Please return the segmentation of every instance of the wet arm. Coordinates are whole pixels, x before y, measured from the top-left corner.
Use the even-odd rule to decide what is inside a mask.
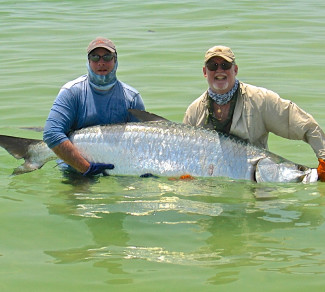
[[[60,158],[65,162],[81,173],[83,173],[87,171],[90,165],[90,163],[84,158],[83,157],[77,149],[71,142],[70,140],[67,140],[52,148],[53,152]]]

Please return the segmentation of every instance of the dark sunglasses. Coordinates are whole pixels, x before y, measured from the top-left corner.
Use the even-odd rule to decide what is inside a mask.
[[[106,54],[102,56],[101,56],[97,54],[89,54],[88,57],[88,59],[94,62],[98,62],[101,58],[106,62],[108,62],[112,60],[115,56],[114,54]]]
[[[225,61],[220,64],[216,63],[212,61],[206,63],[206,67],[211,71],[214,71],[218,70],[219,65],[220,66],[222,70],[228,70],[232,67],[233,63]]]

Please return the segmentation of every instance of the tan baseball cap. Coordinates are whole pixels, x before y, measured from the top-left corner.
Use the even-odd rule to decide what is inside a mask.
[[[214,46],[207,51],[205,55],[205,63],[210,59],[217,56],[221,57],[227,61],[230,62],[235,62],[235,56],[231,49],[229,47],[223,46]]]
[[[104,48],[108,50],[113,53],[117,52],[116,51],[116,48],[113,42],[110,40],[106,38],[101,37],[97,37],[97,38],[90,42],[87,48],[87,52],[88,54],[93,50],[97,48]]]

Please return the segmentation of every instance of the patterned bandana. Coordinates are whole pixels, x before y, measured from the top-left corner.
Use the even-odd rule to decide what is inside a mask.
[[[105,75],[99,75],[94,73],[90,67],[89,62],[87,62],[87,65],[89,80],[90,85],[94,88],[101,91],[107,91],[111,89],[115,84],[117,82],[116,73],[118,65],[117,59],[114,68],[109,74]]]
[[[239,85],[239,81],[236,79],[235,83],[232,89],[228,92],[224,94],[220,94],[214,93],[209,87],[208,92],[209,96],[219,105],[223,105],[228,103],[231,100]]]

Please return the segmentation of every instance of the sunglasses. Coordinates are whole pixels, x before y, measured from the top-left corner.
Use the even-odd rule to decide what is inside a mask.
[[[88,59],[94,62],[98,62],[102,57],[103,61],[108,62],[112,60],[115,56],[114,54],[106,54],[102,56],[101,56],[97,54],[89,54],[88,57]]]
[[[219,66],[220,66],[222,70],[228,70],[232,67],[233,63],[232,63],[225,61],[220,64],[216,63],[212,61],[206,63],[206,67],[211,71],[214,71],[218,70]]]

